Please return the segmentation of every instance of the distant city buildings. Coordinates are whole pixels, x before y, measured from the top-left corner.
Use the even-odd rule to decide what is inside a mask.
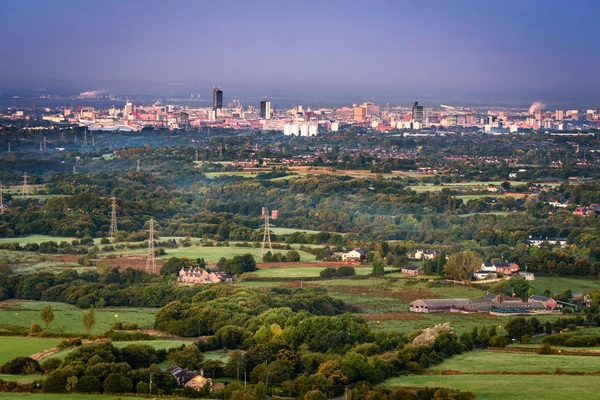
[[[217,110],[218,109],[222,109],[223,107],[223,92],[219,87],[215,87],[214,89],[213,87],[213,109]]]
[[[265,119],[271,119],[271,103],[267,100],[263,100],[260,104],[260,118]]]
[[[424,111],[423,106],[418,104],[418,102],[414,102],[412,106],[412,120],[416,122],[420,123],[424,122]]]

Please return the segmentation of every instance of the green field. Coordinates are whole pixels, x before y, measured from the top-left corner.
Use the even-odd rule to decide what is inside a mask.
[[[61,237],[42,235],[28,235],[30,236],[15,238],[1,238],[0,243],[13,243],[17,242],[21,245],[24,245],[28,243],[39,243],[43,242],[54,241],[58,243],[65,241],[69,243],[76,238],[65,237]]]
[[[320,272],[326,267],[291,267],[279,268],[275,265],[278,263],[273,263],[273,267],[266,269],[261,269],[246,275],[251,276],[270,278],[286,277],[295,278],[318,277]],[[357,275],[367,275],[372,272],[372,268],[356,268],[355,270]]]
[[[19,356],[30,356],[39,352],[56,347],[63,339],[45,338],[10,337],[0,337],[0,365],[5,363]]]
[[[260,259],[261,249],[252,247],[237,247],[232,243],[227,247],[223,246],[219,247],[216,246],[212,247],[197,246],[185,247],[180,247],[176,249],[165,249],[167,254],[159,258],[179,257],[198,258],[203,258],[207,261],[217,262],[221,257],[231,258],[237,255],[243,255],[248,253],[253,255],[258,262]],[[292,245],[291,247],[299,251],[301,257],[301,261],[315,261],[315,256],[309,253],[299,250],[300,245]],[[282,250],[274,249],[274,253],[279,252],[283,254],[287,254],[287,250]],[[142,252],[147,252],[144,248]]]
[[[544,290],[548,289],[553,293],[557,292],[558,293],[570,289],[574,292],[581,292],[595,290],[600,290],[600,280],[568,278],[558,277],[538,277],[536,274],[535,280],[529,282],[535,290],[536,294],[543,294]]]
[[[21,383],[29,383],[38,381],[39,382],[43,381],[45,378],[45,376],[39,375],[16,375],[0,374],[0,379],[2,380]],[[0,393],[0,398],[3,398],[1,392]]]
[[[475,375],[466,374],[462,375],[415,375],[392,378],[383,383],[387,386],[429,387],[448,387],[472,392],[476,394],[478,400],[495,400],[499,399],[508,400],[562,400],[575,397],[579,399],[594,400],[600,399],[600,385],[596,376],[546,375]]]
[[[0,303],[0,328],[11,325],[28,329],[34,322],[43,326],[40,316],[40,311],[45,305],[50,304],[54,307],[55,320],[50,324],[48,331],[52,333],[75,334],[82,334],[87,333],[82,325],[82,316],[87,311],[65,303],[55,303],[36,301],[12,301]],[[122,322],[139,324],[140,329],[148,329],[152,327],[154,322],[154,315],[158,309],[148,308],[138,308],[112,307],[96,310],[96,322],[92,330],[92,334],[100,334],[110,329],[117,319]]]
[[[16,393],[0,392],[0,398],[3,400],[71,400],[113,400],[117,399],[126,400],[139,400],[141,397],[136,397],[115,395],[85,394],[66,394],[24,393]],[[177,398],[169,398],[175,400]]]
[[[271,227],[270,229],[272,233],[278,234],[279,235],[283,235],[292,234],[297,232],[301,232],[311,234],[317,234],[321,231],[310,230],[304,229],[289,228],[275,227]]]
[[[454,356],[433,368],[435,370],[443,370],[460,371],[466,373],[476,373],[482,371],[499,371],[520,372],[524,371],[547,372],[554,372],[557,368],[561,368],[565,372],[596,372],[600,371],[600,357],[584,356],[544,355],[521,353],[505,353],[486,351],[471,351],[466,353]]]

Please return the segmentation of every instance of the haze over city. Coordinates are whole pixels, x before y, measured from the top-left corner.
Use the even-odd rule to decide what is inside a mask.
[[[36,1],[1,2],[0,9],[2,15],[0,51],[7,61],[0,64],[0,91],[39,90],[67,93],[100,90],[112,94],[180,95],[199,92],[209,99],[212,86],[222,86],[235,98],[266,96],[326,103],[341,103],[346,99],[407,102],[417,98],[425,102],[476,102],[482,104],[506,104],[527,105],[536,99],[552,105],[594,106],[600,104],[598,71],[600,67],[600,55],[595,49],[600,30],[596,20],[600,7],[599,2],[582,0],[567,3],[556,1],[438,1],[410,2],[376,1],[368,3],[355,1],[253,2],[235,0],[226,2],[184,1],[169,3],[162,1],[99,1],[81,2],[65,0],[58,2]]]

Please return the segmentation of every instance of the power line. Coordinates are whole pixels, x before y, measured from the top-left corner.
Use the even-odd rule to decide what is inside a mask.
[[[150,226],[149,232],[148,251],[146,263],[146,272],[150,273],[155,274],[157,273],[156,268],[156,259],[154,241],[155,234],[154,225],[154,220],[152,217],[149,222]]]
[[[114,196],[110,199],[112,199],[111,221],[109,232],[109,237],[114,239],[116,237],[117,231],[117,215],[116,208],[117,210],[116,197]]]

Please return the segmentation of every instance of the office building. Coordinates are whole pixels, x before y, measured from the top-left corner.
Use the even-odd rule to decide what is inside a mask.
[[[564,110],[556,110],[555,115],[555,119],[558,121],[562,121],[564,118]]]
[[[362,106],[358,107],[354,107],[354,120],[358,122],[362,122],[366,121],[367,112],[367,108]]]
[[[271,119],[271,111],[270,102],[267,100],[262,100],[260,104],[260,118],[265,119]]]
[[[424,115],[423,106],[419,106],[417,101],[412,106],[412,120],[416,122],[422,123],[424,120]]]
[[[223,92],[220,88],[216,87],[214,88],[213,89],[213,109],[221,109],[223,106]]]

